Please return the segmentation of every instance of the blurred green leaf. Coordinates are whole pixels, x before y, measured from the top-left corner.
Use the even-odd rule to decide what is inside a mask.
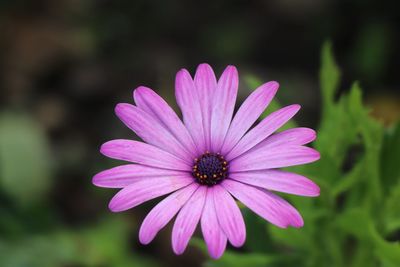
[[[246,238],[246,245],[251,251],[256,252],[271,252],[272,248],[271,243],[271,239],[267,232],[264,219],[261,218],[248,209],[243,207],[242,212],[244,217],[247,225],[251,225],[251,227],[247,227]]]
[[[400,229],[400,204],[399,206],[400,200],[400,180],[399,180],[396,185],[392,186],[385,200],[384,207],[384,213],[385,217],[383,218],[385,231],[386,234],[389,234],[395,231]]]
[[[359,143],[358,129],[350,114],[350,104],[347,96],[342,96],[337,104],[332,102],[331,104],[334,109],[334,112],[326,112],[326,114],[318,132],[318,137],[315,143],[315,147],[321,152],[321,160],[315,164],[317,164],[319,173],[319,175],[323,175],[330,183],[335,183],[342,178],[341,172],[343,163],[346,158],[348,150],[351,146]]]
[[[355,209],[350,209],[343,213],[338,216],[335,222],[336,226],[341,230],[346,233],[353,235],[359,239],[366,242],[370,242],[374,234],[373,223],[372,219],[364,209],[358,208],[353,208]]]
[[[305,218],[305,226],[301,229],[282,229],[272,226],[267,226],[273,243],[272,251],[282,246],[295,253],[284,253],[293,262],[299,253],[306,254],[308,258],[301,258],[300,266],[320,266],[323,261],[325,266],[375,266],[380,263],[384,266],[399,266],[399,247],[397,243],[386,241],[384,236],[398,231],[400,224],[400,211],[397,207],[400,201],[399,168],[397,161],[400,157],[400,131],[398,127],[384,136],[383,126],[369,116],[369,109],[362,104],[362,91],[358,82],[353,83],[349,91],[335,98],[340,81],[340,71],[334,59],[331,43],[327,42],[322,48],[321,59],[320,82],[322,98],[322,118],[318,132],[318,137],[314,144],[321,154],[321,159],[316,163],[288,168],[289,170],[303,174],[318,182],[321,187],[321,196],[313,201],[308,202],[293,196],[284,196],[297,206]],[[259,81],[251,76],[247,82],[253,87],[259,86]],[[248,246],[253,251],[258,251],[258,247]]]
[[[332,192],[333,195],[336,196],[352,188],[357,185],[357,184],[362,178],[365,164],[364,159],[362,159],[355,164],[353,168],[338,181],[333,185]]]
[[[240,267],[245,266],[276,266],[274,265],[269,265],[275,262],[284,261],[284,258],[276,254],[272,255],[273,254],[257,253],[243,253],[231,251],[227,250],[220,259],[216,260],[209,258],[204,264],[204,266],[211,267],[230,266],[234,267],[236,266]],[[190,244],[195,247],[199,249],[203,254],[208,256],[207,248],[203,240],[199,238],[195,237],[191,239]]]
[[[340,77],[340,71],[336,63],[333,55],[332,46],[332,42],[326,41],[322,47],[321,56],[320,83],[321,92],[322,96],[322,103],[324,110],[323,117],[326,112],[331,112],[333,105],[334,97],[339,85]]]
[[[269,255],[258,253],[241,253],[230,251],[226,251],[220,259],[216,260],[209,258],[204,264],[204,266],[211,267],[216,267],[229,266],[236,267],[248,266],[261,267],[272,266],[274,265],[269,265],[279,260],[281,258],[276,255]],[[207,248],[203,240],[195,237],[191,239],[190,244],[196,247],[201,250],[203,254],[208,255]]]
[[[130,230],[130,225],[125,221],[118,217],[114,217],[100,222],[97,227],[89,228],[82,231],[78,238],[78,240],[85,249],[79,253],[80,261],[85,263],[88,266],[105,266],[109,265],[114,266],[155,266],[155,262],[142,257],[135,258],[134,252],[129,250],[128,241]]]
[[[399,181],[400,177],[400,166],[399,162],[400,156],[400,121],[390,130],[385,132],[381,154],[381,158],[380,160],[381,164],[380,173],[382,178],[382,182],[386,193],[396,181]]]
[[[51,171],[52,167],[48,141],[45,135],[33,119],[26,115],[7,112],[3,112],[0,116],[0,189],[5,192],[17,202],[24,205],[35,203],[44,197],[51,185]]]
[[[393,266],[400,266],[400,243],[398,242],[389,242],[381,238],[376,241],[376,245],[375,252],[378,256],[382,262],[393,264]]]
[[[7,240],[0,239],[0,266],[5,267],[43,267],[66,266],[119,266],[123,267],[148,266],[158,266],[157,262],[142,255],[139,255],[129,250],[128,242],[130,227],[127,223],[117,216],[110,219],[107,217],[97,225],[73,231],[64,229],[40,235],[27,234],[25,237],[18,240]]]
[[[279,256],[275,255],[262,254],[252,253],[245,253],[247,254],[239,253],[235,253],[230,251],[226,251],[220,259],[216,261],[214,260],[210,260],[205,263],[204,266],[211,267],[221,267],[225,266],[236,267],[250,266],[255,267],[261,267],[274,266]]]

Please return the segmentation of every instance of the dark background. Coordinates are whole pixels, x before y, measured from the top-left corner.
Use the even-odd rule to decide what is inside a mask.
[[[299,103],[304,107],[298,120],[302,125],[314,127],[318,125],[320,106],[318,76],[321,46],[327,38],[332,41],[336,58],[342,70],[341,90],[346,91],[353,80],[359,80],[363,88],[365,101],[372,109],[373,114],[389,127],[400,115],[399,74],[399,11],[396,1],[353,0],[349,1],[318,0],[224,1],[127,1],[83,1],[73,0],[9,1],[1,0],[0,5],[0,97],[1,127],[10,127],[24,133],[21,151],[27,160],[19,160],[16,168],[22,173],[17,182],[3,177],[15,167],[6,167],[7,160],[0,161],[0,172],[4,180],[0,186],[0,215],[3,219],[0,238],[3,244],[14,244],[30,235],[44,235],[57,230],[74,232],[97,227],[108,215],[107,202],[114,190],[95,188],[91,183],[91,177],[97,172],[116,163],[101,156],[97,149],[103,142],[116,138],[129,138],[133,136],[114,115],[113,108],[117,102],[132,102],[132,90],[142,84],[154,89],[176,107],[173,94],[175,74],[181,68],[186,68],[193,74],[197,65],[206,62],[213,66],[218,76],[226,65],[232,64],[238,67],[241,79],[240,102],[251,90],[242,78],[251,74],[263,81],[276,80],[282,85],[277,98],[283,103]],[[137,243],[137,226],[152,205],[148,204],[122,214],[123,220],[128,222],[128,252],[159,259],[163,263],[170,266],[199,262],[200,254],[192,249],[180,258],[172,255],[170,244],[170,231],[166,230],[150,245],[145,247]],[[25,166],[30,156],[38,161],[32,170]],[[109,266],[100,260],[90,263],[96,266]],[[29,141],[35,135],[42,145],[36,148],[37,140]]]

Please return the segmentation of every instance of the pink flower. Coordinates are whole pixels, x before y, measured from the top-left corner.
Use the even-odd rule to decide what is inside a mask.
[[[303,219],[297,210],[285,200],[271,191],[275,191],[304,196],[319,196],[319,188],[315,183],[303,176],[277,169],[284,167],[309,163],[317,160],[321,157],[317,151],[304,145],[316,139],[316,132],[307,128],[295,128],[273,134],[299,111],[300,105],[290,105],[272,113],[255,126],[251,128],[273,98],[279,86],[277,82],[268,82],[257,88],[245,101],[233,117],[238,87],[238,74],[235,66],[228,66],[217,82],[213,69],[208,64],[200,64],[193,80],[187,70],[183,69],[178,72],[176,78],[176,99],[183,115],[183,122],[166,102],[150,88],[138,87],[134,92],[135,105],[119,103],[114,110],[119,118],[145,142],[119,139],[102,144],[101,153],[108,157],[135,163],[116,167],[102,172],[94,176],[93,182],[96,186],[112,188],[122,188],[112,199],[109,204],[110,211],[116,212],[125,211],[154,198],[170,194],[153,208],[144,220],[139,231],[140,243],[149,244],[161,229],[177,214],[172,231],[172,250],[177,254],[183,253],[199,222],[210,256],[217,259],[223,254],[228,240],[235,248],[244,245],[246,234],[245,224],[240,210],[235,201],[237,199],[258,215],[280,228],[303,226]]]

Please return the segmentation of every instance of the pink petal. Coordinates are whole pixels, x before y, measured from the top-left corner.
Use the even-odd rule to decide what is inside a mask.
[[[226,156],[227,160],[231,160],[235,158],[249,150],[269,136],[278,129],[282,126],[296,114],[300,110],[300,105],[291,105],[274,112],[265,118],[256,126],[245,135],[237,144]]]
[[[129,164],[115,167],[107,170],[102,171],[94,176],[92,181],[94,185],[101,187],[114,188],[122,188],[127,186],[139,180],[148,178],[149,177],[160,177],[180,175],[184,172],[180,171],[156,168],[138,164]]]
[[[219,185],[214,185],[214,204],[219,222],[221,227],[225,233],[228,239],[233,246],[238,247],[242,246],[244,244],[246,237],[246,230],[244,221],[241,213],[235,201],[232,197],[224,188]]]
[[[159,231],[170,221],[187,201],[192,195],[199,186],[197,183],[192,183],[192,184],[173,193],[157,204],[150,212],[146,217],[143,222],[140,228],[139,235],[139,239],[142,244],[147,244],[151,242]]]
[[[168,169],[175,170],[190,171],[192,166],[173,155],[158,148],[148,144],[136,141],[128,140],[118,139],[116,140],[108,141],[101,146],[100,152],[106,156],[111,158],[133,162],[155,167]]]
[[[192,137],[199,150],[203,152],[207,150],[206,146],[203,126],[202,113],[202,108],[198,99],[197,90],[191,77],[187,70],[183,69],[178,72],[176,76],[175,89],[176,99],[179,106],[182,112],[183,118],[184,123]]]
[[[220,77],[213,99],[212,111],[211,116],[211,151],[216,152],[220,152],[221,147],[230,124],[234,110],[237,93],[239,80],[238,79],[238,72],[234,66],[228,66]]]
[[[284,228],[291,226],[298,228],[303,226],[304,223],[302,218],[298,211],[286,201],[273,193],[267,191],[263,191],[252,186],[243,184],[226,178],[221,184],[227,190],[236,198],[254,212],[266,220],[279,227]]]
[[[114,212],[118,212],[126,210],[134,207],[154,198],[167,194],[186,186],[194,182],[193,178],[188,174],[183,175],[171,177],[167,177],[163,179],[153,178],[149,178],[138,181],[124,188],[117,193],[111,200],[109,204],[109,209]]]
[[[118,117],[132,130],[142,139],[147,143],[155,146],[161,149],[171,153],[188,162],[194,157],[193,153],[189,153],[177,139],[166,129],[160,125],[160,123],[151,116],[141,109],[130,104],[121,103],[116,106],[115,111]]]
[[[221,228],[218,221],[216,211],[215,212],[213,193],[214,187],[209,187],[207,190],[207,195],[201,219],[201,225],[202,233],[210,255],[212,258],[217,259],[221,257],[225,250],[227,242],[227,238],[225,234]]]
[[[226,155],[237,143],[248,130],[256,121],[271,101],[275,95],[278,89],[279,85],[277,82],[272,81],[264,84],[257,88],[244,102],[239,109],[234,117],[226,135],[224,143],[221,149],[221,153]]]
[[[299,128],[294,128],[283,131],[272,135],[260,143],[254,148],[269,149],[276,146],[283,145],[302,145],[310,143],[316,139],[316,133],[313,129],[302,127],[297,127]]]
[[[320,191],[319,187],[314,182],[303,176],[297,174],[279,170],[262,170],[258,171],[254,171],[230,173],[228,177],[237,181],[258,187],[264,188],[270,190],[282,192],[291,194],[314,197],[319,195]]]
[[[205,201],[207,190],[207,186],[200,186],[183,207],[178,214],[173,227],[172,234],[172,243],[173,251],[178,255],[182,254],[186,248],[190,239],[193,234],[200,219],[203,209]]]
[[[189,153],[193,154],[197,149],[188,131],[179,118],[167,102],[152,90],[146,87],[141,86],[134,91],[134,96],[135,102],[139,108],[150,114],[182,144],[186,149]]]
[[[214,98],[214,94],[217,86],[216,78],[213,70],[209,65],[204,63],[205,64],[200,64],[197,68],[194,79],[194,85],[195,83],[199,103],[201,107],[203,127],[205,140],[206,144],[206,150],[210,150],[210,143],[211,141],[210,137],[211,133],[210,127],[211,123],[211,118],[212,106]]]
[[[309,163],[316,161],[320,158],[319,152],[311,148],[303,146],[295,146],[281,146],[275,147],[271,149],[265,150],[258,150],[251,153],[246,154],[237,158],[230,162],[229,168],[231,172],[239,172],[255,170],[268,169],[279,168],[298,165]]]

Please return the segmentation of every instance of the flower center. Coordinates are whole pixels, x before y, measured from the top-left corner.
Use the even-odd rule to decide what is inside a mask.
[[[197,182],[203,185],[207,185],[209,186],[214,185],[220,182],[227,177],[228,171],[228,165],[223,156],[218,153],[213,153],[207,152],[200,157],[195,159],[195,163],[194,164],[192,173]]]

